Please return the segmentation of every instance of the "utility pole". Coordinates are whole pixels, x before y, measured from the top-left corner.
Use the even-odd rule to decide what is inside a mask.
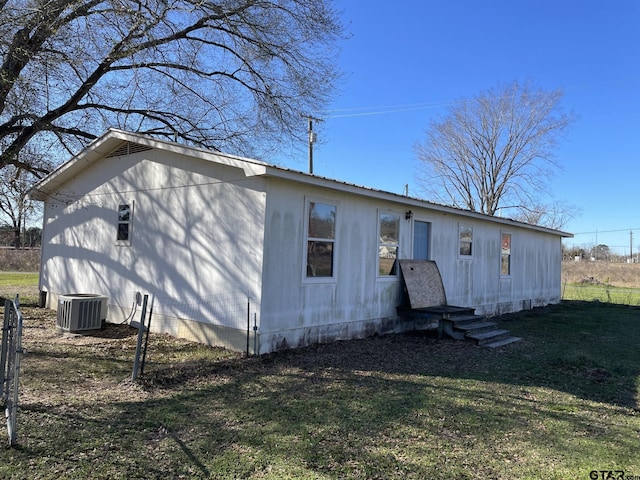
[[[633,241],[633,230],[630,230],[630,252],[629,263],[633,263],[633,255],[632,251],[633,251],[632,247]]]
[[[308,154],[309,170],[309,174],[313,174],[313,144],[316,140],[316,135],[313,131],[313,121],[322,121],[321,119],[308,115],[303,114],[302,117],[308,119]]]

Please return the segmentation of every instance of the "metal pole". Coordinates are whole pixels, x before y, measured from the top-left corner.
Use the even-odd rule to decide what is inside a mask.
[[[257,328],[258,330],[257,323],[257,314],[258,313],[254,312],[254,324],[253,328],[254,334],[254,355],[257,355]]]
[[[4,387],[6,378],[7,368],[7,353],[9,346],[8,336],[9,334],[9,328],[10,310],[12,303],[10,300],[6,299],[5,301],[4,320],[4,324],[2,330],[2,344],[0,356],[1,369],[0,374],[0,389],[2,390],[2,394],[3,400],[5,396],[4,391],[5,393]]]
[[[308,131],[309,139],[308,138],[309,145],[309,152],[308,156],[309,164],[309,173],[313,175],[313,140],[314,142],[313,133],[313,124],[312,117],[308,117]]]
[[[313,120],[317,121],[321,121],[321,119],[313,117],[309,115],[304,115],[303,113],[302,117],[308,119],[308,150],[309,172],[311,174],[313,174],[313,144],[315,141],[315,135],[313,131]]]
[[[247,334],[246,338],[247,342],[246,351],[246,356],[249,357],[250,355],[250,297],[247,297],[247,317],[246,315],[247,321]]]
[[[143,303],[140,322],[139,327],[136,350],[135,354],[133,370],[132,375],[132,381],[136,380],[138,373],[140,358],[143,336],[145,319],[146,315],[146,311],[148,299],[148,295],[144,295],[143,299]]]
[[[144,373],[144,369],[146,361],[146,357],[149,335],[150,331],[150,327],[155,297],[156,296],[152,297],[149,313],[149,317],[148,322],[146,328],[146,332],[143,351],[142,360],[140,371],[140,374],[143,375]]]
[[[7,423],[9,439],[9,443],[12,447],[15,444],[17,436],[17,414],[19,382],[20,366],[22,351],[21,343],[23,318],[19,308],[19,298],[16,294],[16,300],[13,306],[14,307],[13,314],[16,320],[15,331],[15,343],[14,341],[15,351],[10,353],[15,354],[13,369],[13,388],[12,393],[11,406],[7,405]]]

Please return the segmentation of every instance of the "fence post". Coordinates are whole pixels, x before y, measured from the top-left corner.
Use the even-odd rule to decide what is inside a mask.
[[[14,351],[9,353],[15,357],[13,358],[12,398],[7,400],[7,424],[10,447],[16,443],[17,435],[17,412],[19,389],[19,377],[21,364],[22,348],[21,344],[22,334],[22,314],[19,309],[19,298],[16,294],[16,299],[12,306],[12,314],[15,318],[15,327],[13,346],[14,344]]]
[[[142,360],[140,371],[141,375],[145,374],[144,373],[144,369],[146,361],[146,356],[147,350],[150,331],[150,328],[153,311],[154,306],[155,296],[151,298],[151,306],[150,304],[148,323],[146,327],[146,332],[143,351]]]
[[[133,370],[132,375],[132,381],[136,380],[138,373],[142,345],[144,329],[145,329],[145,323],[146,311],[148,299],[148,295],[146,293],[143,298],[143,303],[140,322],[139,327],[136,350],[135,354]]]
[[[250,357],[250,305],[251,297],[247,296],[247,310],[246,314],[247,322],[247,330],[246,343],[247,341],[246,350],[246,357]]]
[[[11,301],[5,298],[4,311],[4,321],[2,331],[2,341],[0,359],[0,363],[2,367],[0,373],[0,385],[2,389],[2,398],[5,399],[5,387],[4,389],[6,375],[7,363],[8,337],[9,325],[9,318],[11,305]]]
[[[5,404],[5,410],[9,440],[9,446],[13,446],[16,441],[17,413],[20,365],[20,360],[22,353],[21,345],[22,325],[22,314],[19,308],[19,298],[17,295],[14,301],[6,299],[5,304],[5,311],[3,327],[1,352],[0,357],[1,366],[0,379],[1,380],[0,387],[2,391],[2,399]]]
[[[254,324],[253,328],[254,336],[254,356],[258,356],[257,337],[257,329],[258,331],[257,322],[257,312],[254,312]]]

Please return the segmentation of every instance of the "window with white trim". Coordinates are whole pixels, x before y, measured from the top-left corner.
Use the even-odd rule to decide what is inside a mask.
[[[507,233],[501,233],[501,276],[509,276],[511,273],[511,234]]]
[[[400,215],[389,212],[380,212],[378,225],[379,235],[378,260],[378,276],[395,276],[397,273],[396,261],[398,257],[399,243]]]
[[[337,206],[313,201],[309,201],[307,205],[308,209],[306,263],[306,278],[329,277],[333,277],[334,273],[334,264],[336,221]]]
[[[473,229],[471,226],[463,224],[459,224],[459,255],[463,257],[468,257],[472,256],[473,250]]]
[[[131,239],[131,232],[133,208],[133,203],[118,204],[118,215],[116,239],[116,243],[119,245],[130,245]]]

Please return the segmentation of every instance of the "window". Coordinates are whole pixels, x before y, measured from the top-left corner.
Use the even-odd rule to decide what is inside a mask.
[[[131,227],[132,213],[132,204],[119,204],[118,207],[118,214],[117,235],[116,239],[118,244],[123,244],[127,245],[130,244]]]
[[[378,267],[378,274],[381,276],[387,276],[396,275],[396,262],[398,254],[399,242],[399,238],[400,216],[392,213],[379,213],[379,244]]]
[[[459,252],[460,256],[471,256],[473,251],[472,244],[473,246],[473,228],[467,225],[459,224]]]
[[[413,260],[429,260],[429,241],[430,223],[421,221],[414,221],[413,246]]]
[[[311,201],[308,204],[307,250],[306,266],[306,277],[332,277],[334,268],[334,255],[336,216],[337,206]]]
[[[506,276],[510,275],[511,245],[511,234],[506,233],[502,233],[501,238],[501,275]]]

